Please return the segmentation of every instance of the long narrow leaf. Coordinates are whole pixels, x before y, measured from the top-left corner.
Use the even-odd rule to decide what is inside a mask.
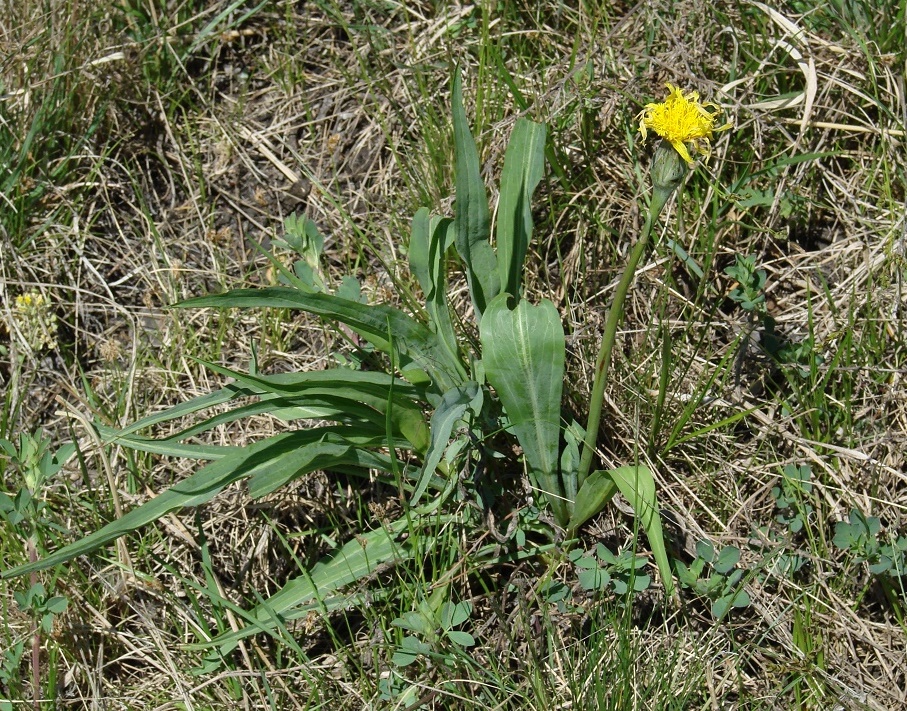
[[[424,293],[431,326],[449,353],[451,362],[459,365],[456,334],[453,327],[447,300],[446,255],[454,239],[455,231],[452,219],[436,216],[430,217],[427,208],[419,208],[412,221],[409,256],[411,269],[416,276]],[[459,367],[460,376],[465,380],[466,376],[465,370]]]
[[[546,126],[521,118],[514,127],[505,156],[496,221],[496,248],[502,291],[519,298],[524,261],[532,235],[533,225],[531,206],[531,198],[543,174]]]
[[[372,575],[379,569],[414,557],[419,549],[411,538],[398,543],[399,536],[405,531],[419,526],[419,520],[399,520],[386,527],[357,536],[332,554],[315,564],[310,570],[295,578],[249,614],[247,627],[235,632],[220,636],[207,645],[194,645],[200,647],[218,645],[223,653],[234,648],[237,641],[255,633],[273,630],[278,620],[287,621],[303,616],[312,610],[328,611],[348,603],[349,598],[334,595],[342,588]],[[431,544],[431,537],[419,536],[422,546]]]
[[[351,446],[350,441],[343,437],[335,435],[331,437],[325,436],[322,441],[311,442],[297,448],[293,455],[293,465],[289,466],[264,469],[252,475],[248,482],[249,494],[252,498],[259,498],[272,492],[305,474],[322,469],[332,469],[336,467],[391,470],[390,457]],[[364,445],[379,446],[382,441],[377,438],[365,438]]]
[[[429,375],[443,391],[457,381],[455,365],[448,362],[448,354],[432,331],[401,311],[385,304],[368,305],[324,293],[303,293],[292,288],[275,286],[258,289],[243,289],[189,299],[173,306],[177,308],[199,308],[203,307],[226,308],[280,308],[297,309],[343,323],[384,353],[391,351],[391,333],[396,357],[404,371],[414,365]]]
[[[258,394],[258,391],[243,388],[236,384],[230,384],[216,391],[192,399],[157,413],[145,417],[120,430],[116,431],[118,435],[128,435],[160,423],[177,419],[204,409],[228,402],[234,399]]]
[[[424,452],[429,443],[429,429],[420,407],[411,398],[398,396],[398,384],[403,393],[414,390],[411,385],[398,381],[388,374],[337,369],[318,372],[321,377],[313,378],[314,373],[284,374],[280,376],[258,376],[226,368],[213,363],[204,362],[208,368],[223,375],[235,378],[246,387],[259,388],[272,394],[288,396],[304,394],[321,395],[347,399],[354,404],[363,404],[385,415],[410,442],[417,451]]]
[[[500,279],[497,268],[497,259],[490,243],[490,222],[487,196],[480,172],[478,152],[467,120],[462,98],[462,77],[458,69],[454,75],[452,91],[452,112],[455,147],[456,173],[456,203],[455,208],[456,248],[466,267],[466,273],[471,295],[477,318],[481,317],[488,304],[500,291]]]
[[[207,502],[228,485],[239,480],[274,469],[297,470],[306,456],[299,456],[300,443],[304,444],[309,435],[303,431],[278,435],[243,448],[203,467],[193,474],[152,499],[98,530],[36,562],[30,563],[2,572],[1,578],[13,577],[52,567],[94,550],[171,512]]]
[[[117,444],[138,451],[167,456],[206,460],[217,460],[241,450],[241,446],[226,446],[204,445],[184,443],[174,438],[158,439],[133,435],[117,438]],[[339,436],[347,445],[379,448],[387,446],[388,439],[383,427],[370,424],[358,424],[353,426],[345,425],[315,427],[299,431],[300,445],[306,442],[335,441]],[[411,447],[411,443],[402,438],[393,438],[390,443],[394,448],[407,449]],[[99,433],[103,436],[108,433],[109,428],[99,428]]]

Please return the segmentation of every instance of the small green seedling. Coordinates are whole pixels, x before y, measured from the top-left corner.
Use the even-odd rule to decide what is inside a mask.
[[[765,288],[767,277],[765,270],[756,268],[754,255],[743,257],[737,254],[735,264],[724,269],[725,273],[738,284],[727,296],[749,314],[753,327],[760,326],[759,339],[764,352],[779,364],[793,366],[796,373],[802,378],[808,377],[813,369],[824,361],[822,357],[816,350],[814,339],[810,337],[795,343],[777,331],[775,319],[768,313],[765,303]]]
[[[797,466],[789,464],[784,468],[781,482],[771,489],[771,495],[778,510],[775,520],[788,528],[791,533],[797,533],[802,530],[809,516],[813,513],[814,509],[806,500],[812,493],[811,470],[808,465]]]
[[[899,536],[884,543],[878,539],[881,529],[881,523],[879,517],[867,516],[857,509],[852,509],[847,521],[838,522],[835,526],[834,545],[841,549],[849,551],[856,562],[868,562],[870,574],[877,575],[885,575],[891,577],[901,577],[907,573],[907,537]]]
[[[731,608],[740,608],[747,607],[751,601],[749,594],[739,586],[744,571],[737,567],[740,557],[740,550],[734,546],[727,546],[717,552],[710,542],[702,540],[696,543],[697,556],[689,566],[676,562],[677,576],[684,587],[691,589],[697,594],[712,600],[711,611],[714,617],[719,620],[726,616]]]
[[[320,266],[321,258],[324,248],[324,238],[313,221],[307,218],[293,214],[285,219],[284,224],[285,231],[283,238],[276,238],[272,240],[275,246],[295,252],[301,259],[296,260],[293,265],[293,274],[303,287],[316,292],[324,292],[326,289]],[[293,285],[287,275],[280,275],[280,280],[289,285]]]
[[[475,645],[475,638],[467,632],[454,629],[468,620],[472,611],[472,604],[466,601],[458,603],[446,602],[442,604],[439,611],[435,612],[428,601],[423,601],[417,609],[406,613],[390,622],[394,626],[415,633],[404,637],[392,658],[393,663],[402,667],[413,663],[421,656],[435,656],[447,666],[453,666],[454,659],[449,647],[444,642],[452,643],[454,648],[471,647]]]
[[[56,616],[62,614],[68,606],[68,600],[61,596],[52,596],[48,594],[43,584],[37,582],[25,591],[14,591],[14,598],[20,609],[28,612],[37,620],[41,630],[46,634],[50,634],[53,629],[53,623]]]
[[[755,571],[755,578],[764,584],[771,575],[787,579],[791,579],[810,562],[806,556],[791,549],[790,544],[790,536],[774,530],[768,526],[763,526],[756,529],[753,539],[757,542],[751,543],[750,548],[757,554],[763,556],[766,563],[765,567]]]
[[[767,278],[765,270],[755,268],[755,255],[742,256],[738,254],[734,265],[724,269],[725,273],[737,282],[737,286],[729,293],[729,298],[741,306],[746,311],[762,314],[764,310],[765,296],[763,292]]]
[[[570,557],[578,569],[578,581],[583,590],[590,591],[605,591],[610,588],[619,595],[625,595],[630,591],[639,592],[647,589],[651,583],[651,577],[641,572],[648,562],[646,558],[634,555],[631,550],[624,550],[615,555],[600,542],[592,553],[587,553],[578,549],[571,551]]]
[[[21,680],[20,665],[24,655],[25,647],[24,641],[20,640],[5,650],[0,661],[0,687],[4,688],[8,697],[0,696],[0,711],[10,711],[14,708],[12,700],[14,694],[21,693]]]
[[[0,455],[0,474],[5,474],[9,468],[19,473],[21,485],[14,495],[0,492],[0,519],[6,522],[15,536],[22,540],[30,561],[36,561],[39,554],[45,553],[45,540],[50,530],[64,531],[50,516],[43,496],[45,487],[75,450],[75,444],[69,443],[55,451],[51,449],[51,438],[41,431],[35,434],[21,432],[17,442],[0,438]],[[32,574],[28,587],[13,592],[14,598],[20,609],[32,618],[32,691],[36,699],[40,697],[40,663],[41,633],[48,635],[52,632],[55,617],[64,612],[68,604],[66,597],[50,595],[44,585],[38,582],[36,574]],[[10,663],[12,657],[5,655],[3,664]]]

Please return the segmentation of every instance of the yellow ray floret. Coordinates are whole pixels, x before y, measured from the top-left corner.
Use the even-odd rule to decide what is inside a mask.
[[[685,95],[677,86],[667,83],[669,93],[663,103],[649,103],[637,117],[639,124],[639,131],[645,141],[649,128],[669,142],[689,165],[694,162],[691,153],[708,155],[710,151],[710,142],[714,132],[729,129],[731,124],[715,127],[716,119],[723,112],[720,107],[710,102],[700,103],[698,92],[690,92]]]

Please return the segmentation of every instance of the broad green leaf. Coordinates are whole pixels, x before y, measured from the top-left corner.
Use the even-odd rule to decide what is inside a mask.
[[[434,630],[435,624],[434,620],[426,617],[421,610],[412,610],[391,621],[392,626],[417,632],[424,635],[431,634]]]
[[[566,525],[569,518],[569,503],[565,499],[558,472],[561,399],[564,375],[565,348],[564,331],[555,305],[546,299],[536,307],[523,300],[511,311],[506,304],[510,295],[502,294],[490,303],[480,327],[480,336],[483,352],[483,362],[488,380],[495,389],[504,407],[512,429],[523,449],[530,472],[549,500],[556,518],[561,525]]]
[[[452,630],[447,632],[447,637],[454,643],[464,647],[471,647],[475,645],[475,638],[469,633],[461,631]]]
[[[258,474],[263,476],[272,471],[296,470],[307,461],[305,452],[299,451],[309,436],[304,430],[274,436],[266,440],[249,445],[203,467],[193,474],[152,499],[98,530],[36,562],[30,563],[2,572],[0,577],[8,578],[51,567],[92,551],[173,511],[205,503],[231,483]]]
[[[411,506],[417,505],[444,454],[454,427],[469,408],[476,413],[482,409],[482,391],[477,382],[469,381],[463,385],[445,392],[431,419],[431,441],[425,456],[425,460],[421,475],[411,500]]]
[[[408,666],[418,660],[420,656],[432,654],[432,646],[412,636],[408,636],[403,638],[399,647],[392,657],[392,663],[398,666],[403,667]]]
[[[400,311],[386,304],[367,305],[323,293],[304,293],[292,288],[276,286],[259,289],[242,289],[194,298],[175,304],[175,308],[200,308],[204,307],[223,308],[280,308],[297,309],[343,323],[383,352],[388,353],[392,350],[402,370],[414,365],[429,374],[441,390],[447,389],[460,379],[456,376],[458,364],[450,363],[446,349],[431,330]]]
[[[472,605],[469,601],[465,601],[458,603],[454,603],[447,601],[442,605],[440,613],[441,621],[441,627],[447,631],[462,624],[468,619],[472,612]]]
[[[531,198],[543,174],[546,126],[521,118],[513,129],[504,160],[496,220],[496,248],[502,291],[520,299],[523,265],[532,234],[533,224],[531,209]]]
[[[476,145],[468,124],[462,98],[462,76],[457,69],[454,74],[452,93],[452,112],[455,148],[456,176],[456,202],[455,206],[456,248],[466,267],[466,275],[477,318],[480,319],[488,304],[500,292],[500,279],[497,268],[497,260],[490,243],[490,222],[487,196],[480,172],[479,159]]]
[[[715,571],[721,574],[728,574],[736,565],[740,559],[740,550],[734,546],[727,546],[722,549],[714,563],[714,567]]]

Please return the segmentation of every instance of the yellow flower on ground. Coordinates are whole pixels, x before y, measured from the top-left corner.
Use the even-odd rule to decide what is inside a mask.
[[[648,103],[638,117],[640,134],[645,141],[649,128],[670,143],[688,164],[693,164],[692,154],[709,155],[711,146],[710,142],[714,132],[729,129],[731,124],[715,127],[716,119],[723,112],[720,107],[710,102],[700,103],[698,91],[685,94],[677,87],[667,82],[669,93],[663,103]]]
[[[57,345],[56,337],[57,329],[56,316],[52,305],[44,295],[37,291],[33,291],[16,296],[13,316],[19,332],[29,347],[35,351],[46,349],[55,349]]]

